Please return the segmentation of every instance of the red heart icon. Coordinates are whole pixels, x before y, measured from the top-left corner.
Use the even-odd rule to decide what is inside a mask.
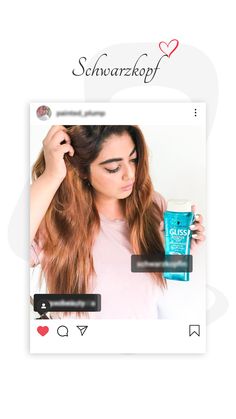
[[[37,329],[38,333],[42,336],[44,336],[48,333],[49,329],[47,326],[39,326]]]
[[[176,39],[172,39],[168,44],[163,41],[159,43],[159,47],[163,53],[170,57],[173,52],[175,51],[179,44],[179,41]]]

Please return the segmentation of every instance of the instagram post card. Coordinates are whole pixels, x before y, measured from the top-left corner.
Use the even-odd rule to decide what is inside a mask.
[[[79,354],[132,353],[148,354],[169,353],[204,353],[206,349],[206,256],[204,231],[206,226],[206,103],[143,103],[45,103],[30,103],[30,246],[29,269],[30,291],[30,353],[75,353]]]

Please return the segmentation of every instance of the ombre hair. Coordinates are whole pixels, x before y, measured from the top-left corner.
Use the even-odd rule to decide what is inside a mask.
[[[93,189],[89,182],[90,178],[90,164],[97,158],[105,141],[113,134],[120,135],[127,132],[135,144],[137,152],[137,158],[134,187],[131,194],[122,200],[126,220],[128,224],[130,241],[134,254],[141,255],[152,255],[164,251],[163,242],[159,228],[163,213],[154,199],[154,191],[149,173],[147,149],[142,131],[138,126],[106,125],[78,125],[74,126],[66,126],[74,152],[73,156],[65,154],[64,158],[67,169],[67,174],[55,194],[35,236],[35,241],[43,242],[43,259],[41,263],[41,267],[45,277],[48,293],[67,294],[91,293],[91,277],[96,274],[93,262],[92,247],[100,228],[100,219],[95,203]],[[45,171],[45,162],[43,149],[32,169],[32,177],[35,181]],[[161,288],[166,288],[166,283],[161,274],[152,272],[151,275]]]

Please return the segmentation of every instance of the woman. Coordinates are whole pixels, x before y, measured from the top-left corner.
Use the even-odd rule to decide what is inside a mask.
[[[52,126],[43,142],[44,146],[33,168],[33,183],[31,187],[31,231],[32,254],[31,267],[39,263],[44,274],[48,292],[58,294],[99,293],[102,298],[101,311],[88,314],[90,318],[157,318],[158,293],[166,287],[166,282],[160,273],[131,273],[131,254],[151,254],[164,251],[162,232],[162,220],[166,205],[164,198],[153,190],[148,167],[148,154],[143,134],[138,126],[108,126]],[[197,244],[204,239],[201,215],[193,227],[196,231],[192,244]]]

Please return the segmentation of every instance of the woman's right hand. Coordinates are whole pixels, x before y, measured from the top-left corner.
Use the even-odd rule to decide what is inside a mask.
[[[71,141],[69,136],[65,127],[60,125],[52,126],[47,135],[43,141],[43,147],[46,166],[45,171],[45,175],[58,180],[62,182],[66,175],[67,170],[66,165],[64,159],[64,154],[68,152],[70,156],[74,156],[74,150],[71,145]],[[60,143],[65,140],[64,144]]]

